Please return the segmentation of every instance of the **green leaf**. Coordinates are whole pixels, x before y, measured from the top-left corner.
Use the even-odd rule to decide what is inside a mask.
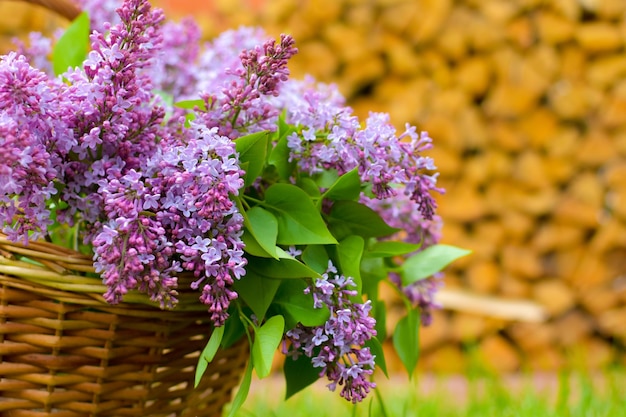
[[[386,323],[387,323],[386,316],[386,305],[384,301],[377,299],[372,301],[372,316],[375,318],[376,322],[375,328],[377,336],[380,340],[386,340],[387,336]]]
[[[285,322],[283,316],[274,316],[269,319],[260,327],[255,329],[255,337],[252,348],[252,359],[258,376],[262,379],[270,374],[274,354],[282,338],[285,326]]]
[[[315,180],[319,187],[327,189],[333,186],[340,177],[339,172],[335,169],[328,169],[321,172],[315,175]]]
[[[269,258],[263,258],[249,257],[247,266],[248,270],[254,271],[259,274],[269,278],[278,279],[303,278],[312,278],[321,276],[315,271],[302,262],[292,257],[282,257],[278,260]]]
[[[174,106],[183,109],[191,110],[195,110],[197,108],[203,111],[206,111],[207,109],[206,105],[204,100],[200,99],[196,99],[192,100],[184,100],[174,103]]]
[[[304,250],[301,257],[305,264],[320,274],[322,274],[328,269],[328,265],[329,257],[327,252],[325,246],[321,245],[308,245]]]
[[[265,165],[268,143],[270,135],[270,132],[266,131],[257,132],[241,137],[235,140],[236,151],[239,153],[239,159],[241,163],[248,163],[248,164],[244,178],[244,187],[250,186],[261,174]]]
[[[305,178],[300,178],[298,182],[297,181],[297,186],[307,193],[310,197],[317,200],[321,197],[321,193],[317,184],[314,180],[308,177],[303,177]]]
[[[232,304],[229,310],[229,316],[225,323],[223,327],[225,328],[224,333],[221,344],[221,347],[225,349],[233,345],[237,342],[246,334],[246,328],[235,308]]]
[[[275,216],[270,212],[256,205],[244,213],[244,222],[246,229],[252,236],[261,248],[270,256],[277,259],[276,245],[278,233],[278,222]]]
[[[416,309],[409,309],[407,315],[400,320],[397,324],[393,336],[393,345],[400,359],[408,373],[410,377],[415,369],[419,355],[419,311]]]
[[[424,279],[440,271],[451,262],[461,257],[468,255],[471,251],[448,245],[438,244],[429,247],[422,251],[408,258],[403,264],[400,271],[402,284],[406,286],[417,281]]]
[[[288,133],[283,132],[279,132],[279,137],[276,144],[270,152],[268,159],[268,164],[273,165],[278,173],[279,177],[283,180],[289,180],[296,166],[295,161],[289,162],[290,150],[288,146],[287,137]]]
[[[308,195],[301,189],[294,185],[278,183],[272,185],[266,190],[264,206],[273,211],[278,221],[278,243],[286,245],[315,244],[336,244],[337,242],[328,229],[323,219]]]
[[[305,282],[300,280],[284,280],[281,284],[274,300],[274,304],[286,320],[286,328],[292,329],[299,323],[309,327],[318,326],[324,324],[330,316],[329,308],[314,308],[313,303],[313,297],[309,294],[305,294],[304,291],[307,286]]]
[[[363,286],[362,291],[365,295],[366,293],[370,299],[375,299],[377,298],[379,282],[387,278],[389,271],[385,266],[383,258],[363,258],[361,262],[361,273]]]
[[[90,27],[90,20],[87,13],[83,12],[75,19],[59,39],[55,45],[52,52],[52,63],[55,76],[65,72],[70,68],[81,67],[86,58],[90,43],[89,39]]]
[[[197,387],[206,369],[215,356],[221,343],[224,333],[224,326],[220,326],[213,329],[212,333],[204,349],[199,358],[196,368],[194,387]]]
[[[331,210],[329,221],[329,225],[338,239],[355,234],[365,238],[374,237],[383,237],[395,233],[399,230],[391,227],[385,223],[378,213],[363,204],[353,201],[346,200],[335,202]]]
[[[253,363],[251,359],[247,366],[240,385],[236,393],[232,402],[228,417],[234,417],[243,404],[247,398],[250,389],[252,377]]]
[[[185,128],[190,128],[191,126],[191,122],[195,120],[196,118],[196,117],[195,113],[189,113],[185,114],[185,120],[184,124]],[[243,166],[242,169],[244,169]]]
[[[280,280],[272,279],[256,274],[253,270],[248,269],[246,275],[241,279],[234,282],[233,286],[236,291],[244,302],[250,307],[259,320],[262,320],[272,302],[281,282]]]
[[[415,252],[419,250],[422,244],[416,244],[403,242],[393,241],[380,241],[373,244],[365,254],[366,257],[391,257],[404,255]]]
[[[355,200],[359,197],[361,190],[360,178],[358,172],[358,168],[355,168],[339,177],[333,185],[325,191],[322,197],[336,201],[341,200]]]
[[[373,337],[365,343],[365,346],[370,348],[371,353],[375,356],[375,362],[378,367],[382,370],[385,376],[389,377],[387,370],[384,352],[383,348],[381,343],[377,337]]]
[[[244,233],[242,236],[242,240],[244,244],[244,251],[252,256],[269,258],[274,256],[266,252],[266,250],[262,248],[255,238],[247,231],[249,230],[244,229]]]
[[[295,361],[291,358],[286,358],[283,367],[284,376],[285,374],[286,388],[285,399],[289,398],[300,391],[319,380],[319,374],[321,369],[313,367],[312,363],[310,358],[304,355],[300,355]]]
[[[344,276],[352,277],[357,287],[358,294],[361,294],[362,287],[361,270],[360,265],[364,247],[364,238],[354,235],[348,237],[341,241],[337,247],[337,252],[339,259],[339,264],[341,272]]]

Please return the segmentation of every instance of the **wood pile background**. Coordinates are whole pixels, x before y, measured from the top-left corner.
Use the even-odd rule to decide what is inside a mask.
[[[436,143],[432,154],[441,173],[440,182],[449,192],[440,200],[440,213],[445,222],[443,241],[475,251],[447,271],[446,287],[497,298],[534,300],[545,307],[550,317],[543,323],[527,323],[453,310],[438,311],[433,325],[422,332],[422,369],[459,372],[470,366],[470,349],[495,371],[554,369],[565,364],[581,364],[594,368],[615,362],[626,364],[626,1],[614,0],[216,0],[209,2],[155,0],[173,17],[193,10],[208,37],[239,25],[260,25],[273,35],[292,33],[300,50],[291,67],[295,77],[308,73],[323,81],[337,83],[357,113],[364,117],[369,110],[389,112],[399,129],[407,121],[430,133]],[[8,19],[2,16],[0,26],[5,31]]]

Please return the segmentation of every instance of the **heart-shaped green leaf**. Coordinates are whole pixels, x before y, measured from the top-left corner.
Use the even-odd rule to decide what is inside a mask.
[[[270,212],[258,206],[255,206],[245,212],[244,217],[244,223],[246,227],[246,232],[252,235],[256,243],[270,256],[276,259],[278,258],[276,247],[278,232],[278,222],[275,216]]]
[[[358,168],[354,168],[354,169],[342,175],[324,192],[323,197],[329,199],[337,201],[340,200],[355,200],[359,197],[361,190],[360,178],[358,172]]]
[[[239,154],[240,163],[248,163],[244,177],[244,187],[250,186],[261,174],[265,165],[270,132],[264,131],[257,132],[237,138],[235,142],[236,149]]]
[[[355,201],[344,200],[335,202],[332,207],[329,219],[329,224],[335,235],[340,239],[350,235],[356,234],[365,238],[389,236],[399,230],[391,227],[372,209],[362,204]]]
[[[70,68],[81,67],[86,58],[90,43],[89,39],[90,25],[90,20],[87,12],[83,12],[75,19],[59,39],[53,48],[52,59],[53,70],[56,76],[65,72]]]
[[[360,269],[360,267],[364,246],[364,239],[356,235],[348,237],[341,241],[337,247],[337,254],[338,254],[341,273],[345,276],[352,277],[357,287],[356,289],[359,294],[361,294],[362,284]]]
[[[284,363],[283,370],[286,382],[286,392],[285,399],[287,399],[299,392],[308,386],[319,380],[320,368],[314,368],[310,358],[304,355],[300,355],[295,361],[291,358],[286,358]]]
[[[412,309],[407,311],[407,316],[403,317],[397,324],[393,336],[393,345],[400,359],[408,373],[410,377],[415,369],[419,355],[419,310]]]
[[[429,247],[407,259],[403,264],[400,271],[402,282],[405,286],[428,277],[440,271],[451,262],[461,257],[468,255],[471,251],[448,245],[438,244]]]
[[[286,245],[315,244],[336,244],[337,242],[328,229],[320,213],[316,208],[308,194],[298,187],[290,184],[275,183],[266,190],[265,199],[263,206],[272,211],[278,221],[278,243]]]
[[[285,326],[285,322],[283,316],[273,316],[264,323],[261,327],[255,328],[255,336],[252,348],[252,357],[257,374],[260,378],[264,378],[270,374],[274,355],[282,338]]]
[[[200,356],[196,369],[194,387],[197,387],[206,369],[215,356],[220,345],[224,334],[224,326],[214,328],[208,341]]]
[[[252,310],[259,320],[263,319],[269,307],[272,302],[278,288],[282,280],[271,279],[255,273],[254,271],[248,270],[245,276],[241,279],[234,282],[234,288],[242,299]]]

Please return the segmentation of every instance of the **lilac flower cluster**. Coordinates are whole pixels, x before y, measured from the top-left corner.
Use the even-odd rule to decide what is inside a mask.
[[[121,6],[122,2],[121,0],[75,0],[76,4],[80,9],[88,12],[90,19],[92,31],[93,30],[100,32],[104,32],[105,30],[104,24],[107,23],[113,25],[120,23],[120,17],[117,12],[117,9]]]
[[[428,174],[436,169],[431,158],[421,155],[432,146],[431,140],[425,132],[417,134],[414,127],[407,125],[405,131],[399,136],[389,120],[389,114],[371,113],[365,123],[365,127],[361,128],[359,121],[345,105],[343,99],[334,86],[312,84],[311,79],[303,82],[290,81],[278,101],[280,107],[287,109],[287,122],[302,127],[288,138],[292,161],[297,161],[300,168],[311,174],[335,168],[341,175],[357,167],[362,181],[372,185],[372,191],[376,198],[383,199],[396,196],[399,190],[416,202],[424,218],[429,219],[434,215],[436,204],[431,192],[444,192],[436,184],[437,174]]]
[[[16,46],[16,50],[17,54],[26,57],[31,66],[47,74],[52,74],[52,65],[48,57],[52,51],[52,40],[39,32],[31,32],[29,35],[27,44],[18,38],[13,39],[13,42]]]
[[[375,357],[364,344],[377,334],[374,328],[376,321],[368,315],[372,307],[369,300],[361,304],[352,302],[351,297],[356,296],[356,291],[348,289],[355,286],[352,278],[337,274],[337,270],[329,260],[328,270],[315,283],[307,288],[306,293],[312,294],[315,308],[326,306],[330,311],[330,317],[323,326],[307,327],[299,324],[285,334],[289,347],[284,347],[285,353],[295,359],[302,353],[311,358],[314,367],[321,368],[320,377],[326,376],[331,382],[327,385],[332,392],[338,385],[343,386],[340,395],[344,398],[355,403],[363,400],[367,394],[376,385],[368,379],[373,372]]]
[[[243,184],[233,142],[202,126],[189,130],[188,143],[179,145],[167,143],[148,161],[141,171],[131,170],[119,179],[114,179],[107,183],[101,182],[99,192],[103,197],[106,215],[109,220],[93,240],[96,257],[96,270],[101,273],[108,289],[105,298],[112,303],[118,302],[129,289],[139,288],[166,307],[172,307],[175,301],[177,283],[176,274],[182,271],[193,271],[196,278],[192,285],[193,289],[202,288],[201,301],[208,306],[212,321],[218,326],[224,323],[230,301],[238,296],[231,288],[234,281],[244,275],[243,244],[241,240],[243,220],[230,198],[229,194],[236,195]]]
[[[201,117],[206,125],[218,127],[220,133],[235,138],[244,132],[249,133],[258,131],[275,129],[277,117],[280,109],[273,107],[266,97],[278,96],[279,85],[287,81],[289,74],[287,63],[290,58],[297,53],[293,38],[288,35],[281,35],[279,43],[272,39],[265,41],[261,46],[257,45],[252,48],[242,50],[239,54],[239,63],[234,63],[233,67],[224,66],[224,62],[217,69],[217,77],[222,83],[208,85],[202,96],[207,110]]]
[[[70,83],[65,94],[70,104],[61,113],[68,126],[73,129],[77,142],[72,151],[73,156],[62,169],[62,181],[66,186],[61,193],[61,199],[67,203],[67,208],[59,213],[60,220],[71,224],[74,220],[81,220],[97,229],[103,213],[103,199],[98,190],[100,182],[107,182],[114,178],[118,179],[131,170],[139,170],[142,163],[156,151],[158,139],[163,133],[160,126],[164,113],[163,109],[153,104],[152,85],[148,76],[139,71],[149,66],[153,55],[160,45],[160,33],[158,29],[163,16],[159,10],[152,11],[147,1],[127,1],[118,10],[121,22],[113,26],[105,25],[108,34],[94,31],[91,36],[91,49],[82,70],[69,70],[65,75]],[[86,240],[90,241],[94,233],[87,229]]]
[[[80,223],[85,243],[93,246],[95,266],[107,287],[104,298],[111,303],[118,303],[129,290],[139,289],[166,308],[175,306],[178,286],[176,275],[182,271],[191,271],[196,275],[192,287],[201,291],[200,301],[206,304],[213,321],[218,326],[225,322],[230,301],[238,296],[231,288],[233,281],[245,275],[242,236],[243,218],[230,198],[244,185],[233,141],[200,124],[187,129],[182,118],[163,124],[165,112],[154,92],[153,73],[170,69],[167,64],[156,66],[166,47],[177,50],[180,56],[197,54],[179,44],[163,42],[163,12],[152,9],[146,0],[126,0],[117,10],[118,24],[105,23],[91,35],[91,49],[82,69],[70,69],[64,74],[67,84],[29,66],[25,57],[11,54],[0,60],[0,218],[10,239],[27,241],[43,234],[51,223],[51,206],[59,222],[70,224]],[[185,30],[189,40],[197,36],[193,29]],[[182,95],[181,84],[168,85]]]
[[[418,208],[418,204],[405,195],[397,195],[392,198],[381,200],[362,196],[361,201],[380,214],[384,221],[391,226],[400,229],[400,240],[410,243],[420,244],[420,251],[438,243],[441,236],[442,220],[437,214],[430,219],[425,219]],[[432,311],[441,307],[435,300],[435,294],[443,286],[442,275],[438,274],[415,282],[407,286],[402,284],[400,275],[390,271],[389,278],[404,294],[414,307],[418,307],[421,315],[421,324],[428,327],[432,322]]]
[[[198,59],[200,51],[200,44],[201,32],[195,21],[190,18],[186,18],[179,23],[168,21],[163,24],[162,33],[163,45],[150,70],[151,80],[155,89],[167,93],[178,100],[189,99],[196,99],[198,79],[200,74],[194,64]]]
[[[65,103],[60,84],[47,78],[46,74],[31,67],[23,56],[12,53],[0,59],[0,139],[0,222],[5,226],[3,231],[13,240],[27,240],[29,234],[36,238],[41,236],[41,231],[51,224],[50,211],[46,206],[45,202],[58,192],[53,183],[59,175],[57,168],[68,154],[75,141],[70,130],[57,116],[58,105]],[[20,198],[14,199],[17,194]]]

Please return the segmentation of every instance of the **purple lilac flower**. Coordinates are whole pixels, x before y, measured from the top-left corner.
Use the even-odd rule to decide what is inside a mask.
[[[13,39],[18,55],[24,55],[32,66],[47,74],[53,74],[52,65],[49,59],[49,56],[52,51],[52,40],[39,32],[31,32],[29,35],[28,44],[17,38]]]
[[[399,287],[412,304],[420,309],[421,325],[428,326],[432,323],[433,318],[432,315],[433,311],[442,307],[435,299],[435,295],[444,284],[442,273],[438,273],[432,276],[415,282],[407,286],[402,285],[400,275],[392,272],[389,276],[390,281]]]
[[[277,107],[286,109],[288,122],[301,128],[288,138],[291,159],[297,161],[299,167],[312,175],[330,169],[336,169],[340,175],[357,167],[362,181],[372,185],[372,191],[376,198],[383,199],[396,195],[399,189],[416,202],[424,218],[429,219],[434,215],[436,203],[430,192],[444,192],[436,184],[437,174],[428,174],[436,169],[431,158],[420,154],[431,147],[431,140],[425,132],[417,134],[414,127],[407,125],[405,131],[399,136],[389,120],[389,114],[371,113],[362,129],[357,118],[352,115],[352,110],[344,105],[342,97],[333,85],[316,84],[309,79],[302,82],[289,80],[283,87],[280,97],[274,102]]]
[[[197,99],[197,89],[199,73],[197,67],[197,62],[199,55],[199,44],[201,33],[199,28],[193,19],[187,18],[178,23],[167,21],[162,28],[163,44],[154,64],[149,71],[154,88],[165,92],[173,97],[175,101],[190,99]]]
[[[148,2],[144,0],[128,0],[118,10],[121,22],[113,26],[105,25],[108,34],[94,31],[91,36],[91,50],[84,64],[84,71],[70,71],[64,75],[71,83],[66,94],[71,105],[61,111],[62,116],[75,133],[77,142],[71,151],[77,156],[65,167],[63,180],[67,185],[62,196],[69,206],[65,212],[60,213],[62,221],[70,222],[78,215],[89,224],[96,224],[101,214],[103,198],[96,192],[99,180],[122,176],[128,171],[139,168],[142,160],[154,154],[161,130],[160,123],[164,114],[163,109],[153,104],[152,84],[148,75],[140,71],[152,63],[155,54],[161,44],[160,24],[163,19],[162,11],[151,10]],[[93,197],[88,201],[83,198],[88,193]],[[93,235],[88,232],[84,239],[90,239]]]
[[[418,204],[402,192],[392,197],[382,200],[362,196],[361,201],[380,214],[384,221],[391,226],[402,230],[397,237],[403,241],[422,245],[419,250],[423,250],[439,242],[443,223],[441,218],[436,215],[431,219],[425,219],[419,210]],[[425,279],[417,281],[407,286],[402,285],[400,274],[391,271],[389,278],[405,295],[414,307],[419,307],[421,314],[421,325],[428,326],[432,321],[432,311],[441,307],[435,300],[435,294],[443,285],[443,275],[439,273]]]
[[[11,239],[27,241],[29,233],[34,233],[33,238],[38,238],[50,223],[50,212],[46,207],[46,201],[57,193],[53,183],[58,175],[58,167],[73,145],[72,133],[56,116],[57,106],[65,101],[60,92],[61,86],[48,79],[45,73],[31,67],[24,56],[11,53],[0,60],[0,220],[4,226],[3,230]]]
[[[356,291],[348,289],[355,286],[352,278],[339,275],[330,261],[327,271],[305,291],[313,295],[315,308],[328,307],[330,311],[330,318],[323,326],[309,327],[298,324],[296,328],[289,330],[285,335],[290,344],[286,355],[296,358],[302,353],[311,358],[314,367],[321,368],[320,377],[326,376],[329,380],[328,388],[333,392],[338,385],[342,386],[340,396],[354,403],[362,401],[375,385],[369,378],[375,367],[374,356],[364,344],[376,335],[375,326],[375,319],[369,316],[371,308],[370,300],[362,304],[352,302],[350,298],[356,295]]]
[[[114,25],[120,23],[120,17],[117,12],[117,10],[122,4],[124,0],[75,0],[77,5],[84,11],[88,12],[91,24],[91,29],[100,32],[106,31],[104,24],[108,22],[109,24]]]
[[[105,298],[112,303],[117,303],[128,290],[137,289],[146,292],[165,307],[172,307],[176,301],[177,273],[183,270],[192,271],[197,279],[191,287],[202,289],[201,301],[207,305],[216,326],[222,325],[228,316],[227,310],[230,302],[238,296],[232,289],[233,282],[245,274],[242,239],[243,218],[229,196],[236,195],[243,184],[233,142],[204,127],[197,125],[186,131],[177,144],[172,139],[156,152],[139,171],[130,170],[123,177],[100,182],[99,192],[103,197],[106,215],[110,219],[101,229],[93,241],[97,272],[101,273],[108,288]]]
[[[199,86],[204,88],[201,95],[208,110],[200,116],[206,126],[219,128],[219,133],[235,138],[243,132],[250,133],[258,131],[275,129],[279,109],[271,104],[267,97],[277,96],[281,84],[287,81],[289,73],[286,62],[297,52],[292,36],[281,35],[279,43],[272,39],[254,47],[239,51],[239,62],[234,63],[229,60],[212,64],[213,75],[209,74]],[[233,46],[219,38],[215,45],[225,44],[227,51]],[[218,49],[209,55],[218,58],[225,54]],[[232,38],[239,39],[236,32],[227,34],[226,39]],[[218,82],[207,83],[211,79]],[[206,56],[201,62],[206,62]]]

